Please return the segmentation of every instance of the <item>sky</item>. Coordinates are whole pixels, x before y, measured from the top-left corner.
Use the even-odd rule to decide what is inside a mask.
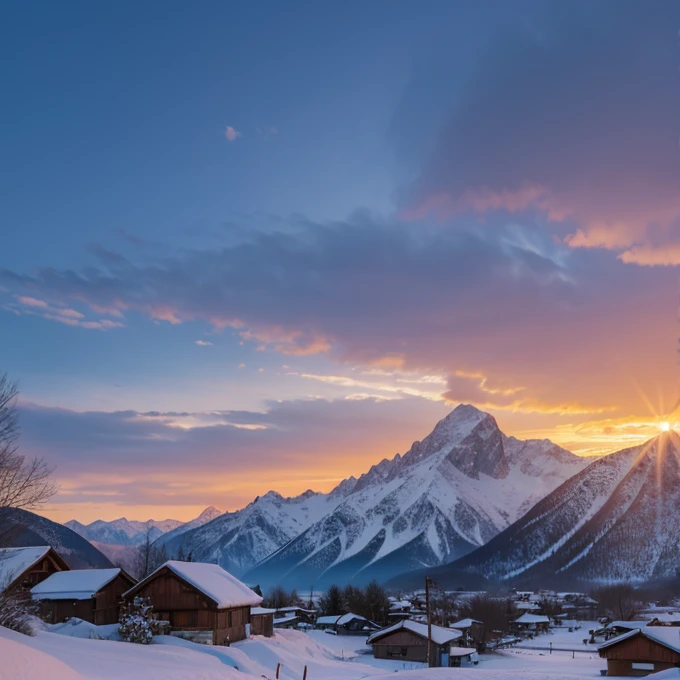
[[[582,455],[614,451],[654,435],[663,419],[675,423],[680,373],[677,355],[680,246],[680,3],[669,1],[489,1],[204,2],[0,2],[0,68],[3,85],[3,124],[1,128],[0,369],[20,383],[21,451],[53,465],[60,490],[42,512],[57,520],[193,518],[208,504],[233,511],[273,488],[288,497],[310,489],[325,491],[420,440],[458,403],[471,403],[493,414],[504,432],[520,437],[546,437]]]

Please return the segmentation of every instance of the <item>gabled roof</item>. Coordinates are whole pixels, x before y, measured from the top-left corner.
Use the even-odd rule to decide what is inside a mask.
[[[450,628],[456,629],[460,630],[470,628],[471,626],[476,624],[483,625],[480,621],[470,618],[466,618],[449,625]]]
[[[426,640],[428,639],[428,625],[411,620],[403,620],[398,623],[375,633],[368,637],[367,644],[371,644],[385,636],[401,630],[407,630]],[[457,630],[444,628],[436,625],[431,625],[431,640],[438,645],[444,645],[452,641],[462,637],[462,633]]]
[[[45,557],[52,549],[48,546],[41,546],[39,547],[14,547],[0,548],[0,593],[24,573]]]
[[[617,628],[621,628],[631,630],[635,629],[644,628],[648,626],[650,622],[646,620],[628,621],[621,621],[617,620],[609,623],[606,627],[608,629]]]
[[[598,651],[605,649],[637,635],[642,635],[651,640],[679,654],[680,654],[680,633],[676,627],[646,627],[635,629],[614,638],[598,646]]]
[[[89,569],[65,571],[54,573],[31,589],[32,600],[84,600],[92,598],[123,571],[119,568],[109,569]],[[132,578],[126,577],[132,582]]]
[[[181,579],[214,602],[219,609],[247,606],[259,606],[264,599],[243,583],[218,565],[214,564],[197,562],[185,562],[169,560],[124,594],[124,596],[132,595],[149,582],[157,577],[162,570],[168,569]]]
[[[525,624],[546,623],[550,623],[550,619],[546,616],[542,615],[536,615],[528,613],[525,613],[513,622],[518,623]]]
[[[260,615],[273,614],[278,610],[271,608],[265,608],[257,606],[255,607],[251,607],[250,611],[251,615]]]

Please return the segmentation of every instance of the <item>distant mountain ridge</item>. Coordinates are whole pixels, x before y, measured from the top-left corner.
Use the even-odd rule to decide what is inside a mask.
[[[109,559],[93,545],[68,527],[31,512],[13,508],[2,510],[2,525],[0,529],[0,546],[5,547],[21,547],[49,545],[53,547],[72,569],[93,568],[107,568],[113,566]]]
[[[138,546],[145,542],[148,533],[152,542],[157,540],[161,536],[169,532],[181,530],[182,527],[191,528],[198,526],[218,516],[222,512],[211,506],[203,511],[200,516],[189,522],[184,522],[172,519],[139,521],[122,518],[110,521],[98,520],[86,525],[74,520],[67,521],[64,525],[71,529],[89,541],[117,546]]]
[[[457,574],[473,574],[490,579],[529,583],[534,582],[640,582],[678,578],[680,574],[680,438],[672,431],[651,440],[641,446],[625,449],[598,459],[554,490],[523,517],[476,551],[433,572],[434,577],[449,581]]]

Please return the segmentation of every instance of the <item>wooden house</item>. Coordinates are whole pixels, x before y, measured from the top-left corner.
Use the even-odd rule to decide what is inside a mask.
[[[379,631],[368,637],[367,644],[372,646],[374,658],[422,662],[427,662],[428,634],[428,625],[410,620],[402,620],[394,625]],[[447,667],[460,664],[468,657],[472,661],[472,655],[477,655],[476,649],[456,647],[456,643],[463,637],[461,631],[431,625],[430,667]]]
[[[0,592],[9,591],[19,591],[28,597],[30,589],[54,573],[69,570],[68,564],[49,546],[39,547],[16,547],[0,548]]]
[[[272,637],[274,634],[274,617],[277,610],[259,607],[251,607],[250,612],[250,631],[252,635],[261,635],[267,637]]]
[[[608,641],[598,647],[600,658],[607,658],[607,676],[645,676],[663,670],[680,666],[680,634],[676,628],[660,626],[654,627],[647,627],[631,630]]]
[[[104,625],[118,622],[122,594],[135,584],[135,580],[121,568],[95,569],[73,570],[54,573],[31,589],[31,598],[39,603],[40,617],[48,623],[58,623],[76,617],[97,625]]]
[[[197,562],[184,562],[169,560],[124,594],[125,600],[140,597],[149,598],[159,619],[169,621],[169,634],[209,644],[222,645],[245,639],[250,621],[250,609],[261,604],[262,598],[236,578],[217,565]]]

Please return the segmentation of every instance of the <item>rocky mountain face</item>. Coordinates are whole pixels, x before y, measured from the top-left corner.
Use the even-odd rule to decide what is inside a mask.
[[[480,575],[488,579],[524,582],[642,582],[680,577],[680,439],[676,433],[665,433],[641,446],[620,451],[598,459],[550,493],[525,515],[482,547],[462,558],[437,570],[435,577],[444,579],[451,575],[464,573]]]
[[[72,569],[95,568],[105,568],[113,566],[108,558],[88,541],[69,528],[46,518],[24,510],[10,509],[2,509],[2,515],[0,523],[0,546],[5,547],[25,547],[51,545]]]
[[[312,523],[244,575],[248,582],[265,584],[282,583],[291,586],[320,586],[333,582],[366,581],[374,577],[383,580],[395,574],[431,565],[439,565],[466,554],[490,540],[520,517],[525,511],[567,479],[581,470],[588,462],[545,440],[520,441],[503,435],[493,417],[471,406],[461,405],[439,423],[428,437],[414,444],[406,454],[378,463],[357,480],[347,479],[327,497],[334,499],[326,513],[316,515]]]
[[[235,575],[240,577],[245,571],[299,535],[318,517],[336,505],[341,499],[332,494],[326,495],[308,491],[294,498],[285,498],[271,490],[240,510],[222,514],[201,526],[187,529],[183,528],[165,534],[154,544],[159,547],[164,546],[169,556],[174,557],[191,554],[192,560],[217,563]]]

